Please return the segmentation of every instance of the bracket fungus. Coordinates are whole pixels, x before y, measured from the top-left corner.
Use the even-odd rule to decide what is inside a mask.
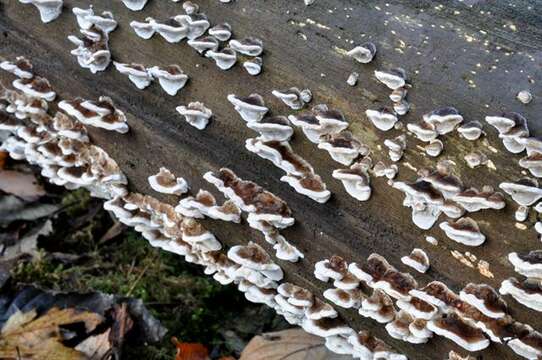
[[[340,169],[334,170],[332,174],[333,178],[340,180],[348,194],[359,201],[367,201],[370,197],[372,192],[370,184],[370,179],[367,167],[363,163],[357,162],[348,169]]]
[[[417,123],[408,123],[407,126],[408,131],[412,132],[419,140],[425,142],[429,142],[437,138],[439,134],[436,130],[434,125],[421,121]]]
[[[444,148],[442,141],[438,139],[434,139],[429,141],[429,145],[428,143],[424,148],[426,154],[432,157],[438,157],[442,152]]]
[[[504,200],[504,196],[499,192],[495,192],[491,186],[484,186],[481,192],[475,188],[471,188],[458,192],[452,196],[452,200],[469,212],[475,212],[484,209],[490,209],[499,210],[504,208],[506,204]]]
[[[353,308],[357,309],[361,306],[362,296],[360,289],[345,290],[336,288],[332,288],[324,291],[323,296],[328,300],[338,306],[344,308],[348,309]]]
[[[429,269],[430,265],[429,258],[425,252],[421,249],[415,247],[410,254],[410,255],[402,257],[401,260],[402,263],[413,268],[417,271],[421,273],[425,273]]]
[[[422,116],[424,122],[433,126],[439,135],[443,135],[452,132],[459,124],[463,122],[463,117],[459,113],[457,109],[453,107],[444,107],[432,111]]]
[[[479,139],[482,134],[484,133],[482,129],[482,124],[478,121],[470,121],[466,123],[464,123],[457,128],[457,130],[461,136],[468,140],[473,141]]]
[[[231,247],[228,251],[228,258],[243,267],[260,272],[265,276],[272,280],[279,281],[283,278],[283,273],[281,268],[271,260],[271,258],[263,248],[254,242],[249,242],[247,246],[238,245]]]
[[[188,184],[184,178],[177,178],[171,171],[164,167],[161,167],[158,173],[149,177],[148,180],[150,185],[152,189],[160,193],[166,194],[181,195],[188,191]]]
[[[308,103],[312,100],[312,92],[308,89],[300,90],[296,87],[292,87],[288,89],[280,91],[278,90],[273,90],[272,94],[293,110],[300,110]]]
[[[281,169],[288,174],[299,176],[303,176],[308,173],[312,173],[314,168],[304,159],[295,153],[290,145],[287,141],[277,142],[279,141],[264,141],[259,138],[254,138],[252,139],[247,139],[245,143],[246,149],[264,159],[271,161],[277,168]]]
[[[214,26],[208,30],[209,35],[210,35],[214,37],[220,41],[224,42],[229,40],[232,34],[232,29],[230,24],[226,22],[222,23],[221,23]]]
[[[369,154],[369,148],[354,137],[350,131],[344,130],[337,133],[322,135],[318,144],[318,148],[325,150],[329,153],[333,160],[343,165],[349,166],[360,155],[364,156]]]
[[[263,66],[263,61],[261,57],[254,57],[254,58],[247,60],[243,62],[243,66],[248,73],[253,76],[256,76],[260,74],[262,70]]]
[[[175,16],[173,19],[187,29],[186,37],[191,40],[201,37],[207,30],[211,26],[206,15],[202,13],[191,13],[193,14],[179,15]]]
[[[229,43],[230,48],[236,52],[244,55],[253,57],[260,56],[263,52],[263,42],[259,39],[253,37],[249,37],[244,39],[239,40],[235,39],[230,40]]]
[[[446,234],[449,238],[455,241],[468,246],[478,246],[485,242],[485,236],[486,235],[482,234],[476,221],[468,217],[464,217],[454,222],[442,222],[439,226]]]
[[[179,204],[175,207],[175,211],[187,217],[199,218],[203,218],[206,216],[212,219],[240,223],[241,219],[241,211],[231,200],[227,200],[223,205],[218,206],[214,197],[211,193],[200,189],[196,196],[197,197],[187,197],[180,200]]]
[[[186,106],[178,106],[176,109],[178,113],[182,115],[189,124],[193,126],[199,130],[203,130],[207,125],[210,119],[213,115],[212,111],[208,108],[201,102],[191,102]]]
[[[515,300],[529,308],[538,311],[542,311],[542,286],[539,279],[532,279],[528,278],[521,282],[514,278],[510,278],[503,281],[499,290],[500,294],[512,296]]]
[[[239,97],[233,94],[228,95],[227,100],[233,105],[235,109],[240,115],[242,119],[248,123],[253,122],[259,122],[262,120],[269,109],[265,105],[263,98],[258,94],[254,93],[246,97]]]
[[[431,304],[423,300],[416,297],[413,297],[409,300],[398,299],[396,303],[398,308],[408,313],[417,319],[430,320],[435,317],[438,313],[438,308]]]
[[[4,61],[0,62],[0,69],[4,70],[14,75],[19,78],[26,79],[32,79],[34,76],[33,67],[29,60],[22,56],[18,56],[14,62],[8,61]]]
[[[187,44],[194,49],[200,54],[203,54],[209,50],[213,51],[217,51],[219,47],[219,41],[215,38],[211,36],[203,36],[193,39],[187,41]]]
[[[341,257],[336,255],[332,255],[329,259],[322,260],[316,263],[314,267],[314,275],[317,279],[322,281],[327,282],[331,279],[336,280],[340,280],[347,274],[348,268],[348,263]]]
[[[459,295],[461,300],[462,300],[474,307],[487,317],[494,319],[502,318],[507,315],[508,309],[506,303],[492,287],[486,284],[478,284],[468,283],[461,291]]]
[[[285,116],[272,116],[270,117],[265,117],[259,122],[248,122],[246,126],[259,133],[261,138],[264,142],[271,141],[276,141],[281,142],[288,141],[294,133],[289,121]]]
[[[44,23],[48,23],[54,20],[59,17],[62,12],[63,0],[19,0],[20,3],[27,4],[31,4],[35,6],[38,10],[40,14],[41,21]]]
[[[135,31],[137,36],[146,40],[151,38],[156,32],[155,27],[156,22],[153,18],[149,17],[147,18],[146,18],[144,22],[134,21],[130,22],[130,27]]]
[[[520,205],[527,206],[533,205],[536,202],[542,198],[542,189],[538,187],[538,183],[535,179],[523,178],[513,183],[505,182],[501,183],[499,186],[502,190],[512,197],[513,200]]]
[[[375,55],[377,50],[375,44],[371,42],[368,42],[362,45],[357,46],[347,52],[347,55],[351,57],[360,63],[366,64],[372,61]]]
[[[233,67],[237,61],[237,53],[233,49],[229,48],[224,48],[223,50],[217,51],[210,50],[205,53],[205,56],[214,60],[216,65],[222,70],[227,70]]]
[[[542,280],[542,250],[534,250],[527,253],[521,253],[513,252],[508,255],[508,259],[513,266],[515,271],[520,274],[530,278],[533,278]]]
[[[383,177],[383,176],[391,180],[395,178],[398,172],[398,167],[396,164],[392,164],[389,166],[385,165],[382,161],[380,161],[375,164],[373,168],[373,172],[376,177]]]
[[[499,116],[486,116],[485,121],[497,129],[499,136],[503,141],[503,144],[507,150],[513,153],[519,153],[525,150],[526,145],[523,139],[529,137],[529,130],[527,124],[527,120],[521,115],[517,113],[511,112],[509,113],[504,113]]]
[[[78,98],[71,100],[63,100],[58,103],[58,107],[74,118],[86,125],[102,128],[107,130],[116,131],[120,133],[127,133],[129,130],[125,114],[120,110],[116,108],[111,98],[103,96],[101,96],[98,101],[91,101]]]
[[[331,192],[327,189],[326,185],[323,181],[319,175],[313,173],[309,173],[302,176],[298,176],[291,174],[283,175],[280,180],[287,183],[292,187],[300,194],[304,195],[319,203],[326,203],[331,196]]]
[[[408,358],[401,354],[395,352],[385,343],[381,340],[375,337],[366,331],[360,331],[359,333],[350,335],[348,338],[349,343],[353,346],[353,355],[355,358],[366,359],[382,359],[405,360]]]
[[[393,304],[393,300],[381,289],[375,289],[370,297],[362,300],[362,305],[358,312],[362,316],[374,319],[379,323],[388,323],[394,319],[396,312]]]
[[[389,150],[389,155],[390,159],[394,162],[398,162],[402,157],[406,148],[406,136],[403,134],[393,139],[385,139],[384,144]]]
[[[129,9],[133,11],[139,11],[143,9],[146,4],[148,0],[122,0],[123,4]]]
[[[370,110],[370,109],[365,112],[367,117],[371,122],[374,126],[383,131],[387,131],[393,128],[396,123],[397,123],[398,119],[395,113],[387,108],[384,107],[379,110]]]
[[[436,190],[429,182],[421,180],[411,184],[403,182],[394,182],[392,186],[405,194],[404,206],[412,208],[412,220],[415,225],[422,229],[426,230],[431,228],[437,220],[441,212],[441,207],[444,203],[444,199],[441,193]]]
[[[441,318],[428,321],[427,328],[435,333],[451,340],[466,350],[471,351],[478,351],[486,348],[489,346],[490,342],[484,335],[482,331],[474,327],[455,313],[450,313]]]
[[[465,155],[464,159],[469,167],[473,169],[479,166],[485,165],[488,164],[489,159],[488,158],[484,153],[478,152],[474,151],[476,152],[471,152]]]
[[[37,76],[30,79],[24,78],[15,79],[12,83],[13,87],[18,90],[22,92],[26,95],[30,97],[41,99],[48,101],[53,101],[56,97],[56,92],[54,92],[48,80],[41,77]]]
[[[189,78],[182,70],[178,65],[170,65],[166,66],[155,66],[149,69],[148,68],[148,73],[153,77],[158,80],[160,85],[164,91],[168,94],[172,96],[176,95],[178,91],[182,89],[186,84]]]
[[[85,38],[81,39],[73,35],[68,36],[68,40],[78,47],[72,50],[71,54],[77,57],[79,65],[83,68],[88,68],[93,73],[105,70],[109,65],[111,61],[111,53],[109,49],[109,39],[107,33],[94,26],[89,29],[81,29],[80,32]]]
[[[376,70],[374,73],[375,77],[381,82],[386,85],[389,89],[394,90],[406,86],[406,72],[401,68],[395,68],[388,71],[380,71]]]
[[[152,75],[149,72],[143,65],[139,64],[129,64],[114,62],[115,67],[122,75],[127,75],[131,82],[140,90],[144,89],[150,85],[153,79]]]
[[[107,34],[115,30],[118,24],[114,18],[112,13],[108,11],[104,11],[101,16],[95,14],[92,5],[88,9],[84,9],[76,7],[72,9],[73,14],[76,16],[77,22],[81,29],[89,30],[94,26],[101,30]]]
[[[319,144],[321,136],[325,135],[338,133],[344,130],[348,127],[348,123],[340,112],[336,110],[330,109],[325,105],[321,104],[316,106],[312,109],[312,113],[308,113],[299,115],[291,115],[287,118],[297,127],[300,127],[307,138],[312,142],[316,144]]]

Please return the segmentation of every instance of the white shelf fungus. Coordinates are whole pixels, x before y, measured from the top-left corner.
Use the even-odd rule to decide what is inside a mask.
[[[129,64],[114,62],[115,67],[122,75],[127,75],[131,82],[140,90],[144,89],[150,85],[153,79],[153,78],[147,69],[143,65],[139,64]]]
[[[406,72],[401,68],[397,68],[387,71],[378,71],[378,70],[374,72],[376,78],[385,85],[392,90],[394,90],[405,86],[406,82]]]
[[[178,178],[170,171],[166,167],[161,167],[158,173],[149,177],[148,181],[152,189],[160,193],[166,194],[181,195],[188,191],[188,184],[184,178]]]
[[[265,105],[263,98],[258,94],[252,94],[247,97],[239,97],[233,94],[229,94],[227,98],[229,102],[233,105],[235,109],[240,115],[247,123],[253,122],[257,122],[261,121],[269,109]]]
[[[312,100],[312,92],[308,89],[300,90],[295,87],[293,87],[286,90],[278,91],[280,90],[273,90],[272,94],[293,110],[300,110],[308,103]]]
[[[31,4],[35,6],[38,10],[40,14],[41,21],[44,23],[48,23],[54,20],[59,17],[62,12],[63,0],[19,0],[20,3],[27,4]]]
[[[207,125],[210,119],[213,115],[212,111],[208,108],[201,102],[191,102],[186,106],[178,106],[176,109],[178,113],[182,115],[189,124],[193,126],[199,130],[203,130]]]
[[[368,42],[364,44],[355,47],[346,54],[354,59],[358,62],[366,64],[372,61],[376,53],[376,47],[373,42]]]
[[[334,170],[332,176],[336,179],[340,180],[348,194],[359,201],[367,201],[370,197],[372,192],[370,184],[370,178],[366,167],[361,163],[355,163],[348,169],[340,169]]]
[[[449,238],[455,241],[468,246],[478,246],[482,244],[485,240],[485,235],[482,234],[477,223],[472,219],[468,217],[464,217],[454,222],[444,222],[439,225]]]
[[[409,255],[401,258],[401,262],[406,265],[411,267],[417,271],[421,273],[425,273],[429,269],[430,265],[429,258],[425,252],[421,249],[415,247]]]
[[[379,129],[383,131],[387,131],[393,128],[396,123],[397,123],[398,119],[395,113],[387,108],[382,108],[379,110],[366,110],[366,115],[373,125]]]
[[[148,68],[148,72],[153,78],[158,79],[160,85],[164,91],[168,94],[172,96],[176,95],[178,91],[182,89],[186,84],[189,78],[182,70],[178,65],[170,65],[168,66],[155,66],[149,69]]]

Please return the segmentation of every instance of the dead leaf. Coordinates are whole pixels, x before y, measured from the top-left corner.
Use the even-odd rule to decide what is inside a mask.
[[[2,151],[0,151],[0,169],[3,169],[5,167],[6,163],[7,160],[9,156],[8,152]]]
[[[22,200],[12,195],[0,197],[0,225],[5,225],[17,220],[34,220],[51,215],[59,209],[59,205],[47,204],[43,204],[38,202],[30,203]]]
[[[127,226],[117,221],[116,221],[99,240],[98,243],[101,244],[105,243],[115,238],[124,232],[127,228]]]
[[[341,360],[352,359],[349,357],[335,354],[329,351],[324,345],[324,339],[307,333],[301,329],[290,329],[277,332],[263,334],[260,336],[255,336],[243,351],[239,360],[309,360]]]
[[[174,336],[172,339],[173,344],[177,347],[177,352],[175,360],[210,360],[208,350],[204,345],[197,343],[187,343],[179,342]]]
[[[6,193],[8,193],[29,201],[34,201],[46,194],[45,191],[36,178],[33,173],[26,173],[10,170],[0,170],[0,190]]]
[[[17,359],[22,358],[46,360],[68,360],[87,359],[84,354],[74,349],[65,346],[62,342],[62,331],[60,327],[83,322],[87,333],[93,330],[103,321],[103,317],[95,313],[84,311],[79,311],[73,308],[61,309],[54,307],[38,318],[37,313],[35,309],[25,313],[19,311],[13,314],[4,325],[0,333],[2,340],[0,343],[0,358],[10,358]]]
[[[80,352],[85,355],[89,359],[106,359],[107,354],[111,351],[111,344],[109,339],[110,335],[111,329],[109,329],[104,332],[100,334],[93,336],[89,337],[77,345],[74,349]]]
[[[37,249],[37,241],[40,235],[46,236],[50,234],[53,229],[51,220],[47,220],[33,228],[20,239],[16,240],[15,244],[4,243],[0,243],[0,253],[2,262],[16,258],[23,254],[36,255]]]

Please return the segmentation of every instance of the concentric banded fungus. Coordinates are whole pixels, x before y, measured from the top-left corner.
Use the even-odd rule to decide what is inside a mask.
[[[409,104],[406,100],[402,100],[402,101],[393,103],[393,107],[394,111],[396,114],[401,116],[406,114],[410,109],[410,102]]]
[[[396,304],[401,310],[405,311],[414,317],[418,319],[429,320],[435,317],[438,313],[438,309],[433,305],[427,302],[416,297],[413,297],[409,300],[405,300],[401,299],[397,300]]]
[[[325,105],[318,105],[313,108],[312,113],[303,114],[298,116],[292,114],[288,117],[292,124],[301,128],[303,132],[310,141],[316,144],[320,143],[320,137],[324,135],[338,133],[348,127],[348,122],[346,122],[342,114],[336,110],[331,110]]]
[[[213,36],[214,37],[220,41],[224,42],[229,40],[232,34],[232,32],[230,24],[225,22],[225,23],[218,24],[214,26],[208,30],[209,35]]]
[[[464,158],[470,168],[475,168],[479,166],[488,164],[488,159],[487,155],[484,154],[479,152],[472,152],[465,155]]]
[[[503,144],[507,150],[513,153],[519,153],[525,149],[525,144],[522,138],[527,138],[529,135],[529,131],[527,125],[527,121],[521,114],[511,112],[513,113],[504,113],[500,116],[487,116],[484,120],[497,129],[499,133],[499,137],[503,139]]]
[[[12,82],[13,87],[23,92],[27,96],[46,100],[47,101],[52,101],[56,98],[56,94],[53,90],[48,80],[44,78],[36,76],[36,77],[30,79],[24,78],[17,79]]]
[[[166,167],[161,167],[158,174],[153,175],[148,178],[149,183],[152,189],[158,192],[165,194],[182,195],[188,191],[188,184],[184,178],[178,178],[170,171]]]
[[[348,169],[340,169],[334,170],[332,176],[336,179],[340,180],[348,194],[360,201],[367,201],[371,195],[370,178],[366,166],[360,162],[354,164]]]
[[[333,284],[336,288],[344,290],[351,290],[355,289],[359,287],[360,281],[356,276],[349,272],[347,272],[343,277],[342,279],[333,281]]]
[[[314,300],[313,305],[305,309],[305,315],[308,319],[315,320],[319,320],[325,318],[336,318],[338,315],[335,309],[330,305],[315,297]]]
[[[154,35],[156,31],[155,28],[156,22],[153,18],[149,17],[145,19],[145,22],[134,21],[130,22],[130,25],[134,30],[139,37],[145,39],[149,39]]]
[[[463,122],[463,117],[459,114],[458,110],[453,107],[445,107],[433,111],[423,116],[423,121],[433,126],[439,135],[443,135],[452,132],[456,127],[458,125]]]
[[[408,313],[402,310],[396,314],[396,315],[394,320],[386,325],[385,328],[390,336],[396,339],[414,344],[426,343],[432,335],[432,332],[426,328],[427,321],[420,319],[415,319]]]
[[[494,191],[490,186],[484,186],[481,192],[474,188],[470,188],[457,193],[452,198],[453,201],[457,203],[466,210],[470,212],[475,212],[484,209],[492,209],[499,210],[504,208],[505,206],[504,196],[500,193]]]
[[[327,259],[323,260],[316,263],[315,266],[314,274],[316,278],[322,281],[327,282],[331,279],[336,280],[341,280],[346,274],[348,270],[348,265],[346,261],[340,256],[335,255]]]
[[[122,0],[123,4],[129,9],[133,11],[139,11],[143,9],[146,4],[148,0]]]
[[[57,131],[59,135],[65,137],[83,142],[88,142],[89,140],[86,129],[82,123],[71,118],[63,113],[59,111],[55,115],[53,119],[53,128]]]
[[[429,144],[424,147],[426,154],[432,157],[437,157],[442,153],[444,146],[441,140],[437,139],[433,139],[435,140],[430,140]]]
[[[440,310],[445,311],[459,299],[458,295],[457,295],[447,287],[444,283],[437,281],[432,281],[424,287],[420,289],[412,289],[409,293],[411,296],[422,300],[426,302],[439,308]]]
[[[357,358],[364,359],[382,359],[407,360],[406,356],[393,352],[389,346],[381,340],[375,337],[366,331],[360,331],[359,333],[351,335],[348,338],[349,343],[352,344],[354,351],[352,355]]]
[[[360,46],[357,46],[351,50],[347,52],[347,55],[353,58],[358,62],[366,64],[372,61],[376,53],[376,47],[373,42],[368,42]]]
[[[239,223],[241,221],[240,210],[231,200],[226,201],[222,206],[217,206],[215,197],[209,192],[200,189],[195,198],[193,197],[187,197],[180,200],[179,204],[175,207],[175,211],[183,215],[184,216],[196,218],[204,218],[204,216],[214,219]]]
[[[376,78],[390,89],[394,90],[405,86],[406,82],[406,72],[401,68],[397,68],[387,71],[375,71],[374,73]]]
[[[425,252],[422,249],[416,248],[412,250],[411,255],[402,257],[401,260],[404,264],[413,268],[421,273],[425,273],[429,269],[430,265],[429,258]]]
[[[78,25],[82,29],[89,30],[94,26],[100,29],[107,34],[111,32],[116,28],[118,24],[114,19],[112,13],[107,11],[102,12],[102,15],[96,15],[91,5],[88,9],[84,9],[76,7],[72,9],[73,14],[76,16]]]
[[[529,155],[519,160],[519,164],[522,168],[526,169],[534,176],[539,178],[542,177],[542,152],[534,151]]]
[[[193,14],[179,15],[174,17],[174,19],[188,30],[186,37],[191,40],[201,37],[207,30],[211,26],[206,15],[202,13],[195,13]]]
[[[97,102],[77,98],[73,100],[64,100],[58,103],[58,107],[63,110],[68,114],[84,124],[122,133],[126,133],[129,129],[126,117],[124,113],[116,108],[110,97],[101,96]]]
[[[522,325],[517,333],[519,335],[515,338],[507,342],[507,345],[517,354],[527,359],[539,359],[542,355],[542,334],[531,327],[527,325]]]
[[[16,58],[15,62],[5,61],[0,62],[0,69],[4,70],[11,73],[19,78],[28,79],[32,79],[34,76],[33,71],[33,67],[29,60],[24,57],[20,56]]]
[[[116,68],[122,75],[127,75],[130,80],[137,88],[141,90],[149,86],[153,79],[151,75],[147,69],[143,65],[139,64],[129,64],[114,62]]]
[[[540,199],[542,198],[542,190],[538,186],[538,182],[533,179],[525,178],[513,183],[503,182],[498,186],[509,195],[511,196],[514,201],[520,205],[528,206],[532,205]]]
[[[342,319],[338,318],[323,318],[318,320],[304,319],[301,326],[305,331],[311,334],[322,337],[328,337],[338,335],[342,335],[349,336],[353,334],[354,330],[347,326]]]
[[[261,55],[263,51],[263,43],[260,39],[249,37],[241,40],[234,39],[230,40],[229,43],[230,48],[239,53],[244,55],[256,57]]]
[[[228,253],[228,258],[241,266],[261,273],[268,278],[275,281],[280,281],[283,277],[282,269],[276,264],[272,262],[270,257],[262,247],[255,243],[249,241],[249,245],[243,246],[239,245],[231,247]]]
[[[362,143],[352,135],[352,133],[346,130],[344,130],[338,133],[329,134],[321,136],[318,148],[326,150],[334,160],[341,164],[349,166],[359,155],[366,156],[369,152],[368,147]]]
[[[455,241],[468,246],[478,246],[482,244],[485,240],[485,236],[480,231],[478,224],[472,219],[468,217],[464,217],[454,222],[442,222],[439,226],[446,234],[449,238]]]
[[[293,87],[286,90],[281,91],[277,90],[273,90],[272,94],[293,110],[300,110],[308,103],[312,100],[312,92],[308,89],[300,90],[296,87]]]
[[[203,54],[207,51],[211,50],[213,51],[217,51],[219,47],[219,41],[213,37],[211,36],[203,36],[192,40],[188,40],[187,44],[198,52],[198,53]]]
[[[299,176],[303,176],[308,173],[312,173],[314,168],[305,160],[294,152],[288,142],[269,141],[265,142],[258,138],[246,140],[245,146],[249,151],[254,153],[261,157],[270,161],[277,167],[289,174]]]
[[[349,309],[350,308],[358,308],[361,306],[362,296],[360,289],[345,290],[336,288],[325,290],[323,294],[325,298],[340,307]]]
[[[401,87],[394,90],[392,92],[389,96],[390,100],[395,103],[399,103],[405,99],[407,95],[407,90],[405,87]]]
[[[158,80],[163,90],[168,94],[172,96],[176,95],[179,90],[183,88],[186,84],[189,78],[181,69],[178,65],[171,65],[167,66],[156,66],[148,69],[148,73],[152,76]]]
[[[476,121],[470,121],[468,122],[463,124],[457,128],[457,130],[465,139],[473,141],[478,139],[483,134],[482,125],[480,122]]]
[[[233,94],[227,96],[229,102],[233,104],[235,109],[240,115],[242,119],[248,123],[253,122],[257,122],[261,121],[269,109],[265,105],[263,98],[258,94],[252,94],[247,97],[238,97]]]
[[[390,159],[394,162],[395,162],[399,161],[402,157],[406,148],[406,137],[404,134],[392,139],[387,139],[384,141],[384,145],[389,148],[389,153]]]
[[[427,327],[436,334],[443,336],[451,340],[463,348],[469,351],[478,351],[484,349],[489,346],[490,342],[484,335],[482,331],[472,326],[453,312],[442,318],[429,321]]]
[[[280,180],[287,183],[292,187],[300,194],[304,195],[319,203],[324,203],[328,201],[331,196],[331,192],[327,189],[326,185],[320,177],[321,176],[311,173],[310,174],[306,174],[301,177],[291,174],[283,175]]]
[[[362,316],[374,319],[379,323],[387,323],[393,320],[395,316],[396,312],[393,304],[393,300],[383,291],[380,289],[375,289],[370,297],[362,300],[362,305],[358,312]]]
[[[222,246],[220,242],[215,238],[215,236],[206,229],[199,223],[193,219],[186,218],[182,220],[182,240],[188,243],[192,246],[192,249],[198,252],[209,252],[221,250]]]
[[[366,115],[368,119],[372,122],[374,126],[383,131],[387,131],[393,128],[396,123],[397,123],[398,119],[396,115],[392,111],[387,108],[382,108],[379,110],[366,110]]]
[[[542,311],[542,288],[540,280],[536,279],[527,279],[520,283],[515,277],[502,281],[499,291],[502,295],[511,295],[515,300],[531,309],[538,311]]]
[[[434,224],[438,218],[441,212],[441,206],[444,204],[444,200],[440,192],[438,192],[429,182],[421,180],[412,184],[408,184],[403,182],[394,182],[393,187],[405,193],[405,199],[403,203],[404,206],[412,208],[412,220],[415,225],[425,230],[430,229]]]
[[[382,177],[384,176],[389,179],[394,179],[396,176],[398,172],[398,166],[394,164],[387,166],[382,162],[381,161],[377,163],[376,163],[373,168],[374,175],[377,177]]]
[[[199,102],[191,102],[186,106],[179,106],[176,108],[177,112],[181,114],[189,124],[200,130],[204,130],[213,114],[211,110],[204,105],[203,103]]]
[[[48,23],[54,20],[59,17],[62,11],[63,0],[19,0],[20,3],[27,4],[31,4],[35,6],[38,10],[40,14],[41,21],[44,23]]]
[[[257,57],[250,59],[243,62],[243,66],[248,73],[253,76],[256,76],[260,74],[262,70],[263,66],[263,61],[261,57]]]
[[[224,48],[223,50],[217,51],[210,50],[205,53],[205,56],[214,60],[216,65],[222,70],[227,70],[233,67],[237,61],[237,53],[233,49],[229,48]]]
[[[506,303],[491,286],[484,284],[478,284],[468,283],[460,293],[460,299],[473,306],[486,316],[495,319],[503,318],[508,312]]]
[[[72,35],[68,36],[68,40],[78,47],[72,50],[71,54],[77,57],[79,65],[83,68],[88,68],[93,73],[105,70],[109,65],[111,61],[111,54],[109,49],[107,33],[94,26],[87,30],[83,29],[79,30],[84,37],[82,40],[77,37]]]
[[[513,252],[508,255],[508,258],[514,267],[515,271],[524,276],[531,278],[542,279],[542,250],[533,250],[528,253],[524,254]]]
[[[265,142],[272,141],[276,141],[281,142],[289,140],[293,134],[293,130],[288,119],[284,116],[273,116],[264,118],[259,122],[248,122],[246,126],[259,133],[261,139]]]

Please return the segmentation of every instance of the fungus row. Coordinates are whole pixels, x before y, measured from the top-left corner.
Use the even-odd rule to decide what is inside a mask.
[[[25,4],[29,4],[34,5],[38,9],[42,23],[48,23],[54,20],[59,17],[62,12],[63,0],[19,0],[20,3]]]
[[[169,95],[174,96],[185,86],[189,78],[178,65],[158,66],[147,68],[143,65],[134,63],[130,64],[124,63],[114,62],[115,67],[119,73],[128,76],[129,80],[140,90],[144,89],[150,85],[153,80],[157,80],[164,91]]]

